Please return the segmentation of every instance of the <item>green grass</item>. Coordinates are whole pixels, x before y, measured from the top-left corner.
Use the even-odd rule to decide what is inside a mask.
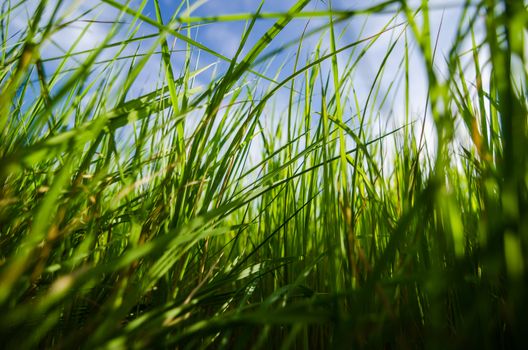
[[[0,335],[5,348],[111,349],[146,348],[310,349],[315,348],[445,349],[450,348],[509,349],[525,347],[524,332],[528,319],[528,126],[526,36],[528,13],[523,1],[503,0],[462,1],[447,6],[462,9],[456,36],[447,52],[436,51],[444,27],[431,27],[442,11],[427,2],[388,1],[353,11],[336,10],[330,2],[299,0],[286,12],[264,12],[195,17],[191,1],[182,1],[169,22],[163,22],[159,1],[153,0],[156,14],[145,14],[146,0],[139,7],[112,0],[101,0],[121,15],[105,25],[108,34],[90,49],[77,47],[101,17],[97,7],[87,13],[73,12],[71,1],[39,2],[24,31],[11,33],[13,17],[26,1],[4,1],[0,14]],[[230,58],[199,42],[194,34],[201,26],[243,21],[246,25],[235,54]],[[39,54],[53,45],[57,33],[76,23],[85,23],[72,45],[56,57]],[[385,46],[385,51],[371,66],[374,79],[361,79],[360,71],[372,50]],[[426,75],[426,101],[416,101],[414,81],[418,63]],[[277,40],[293,21],[307,26],[298,36]],[[383,15],[388,21],[373,35],[367,19]],[[148,78],[154,85],[139,92],[154,61],[160,74]],[[351,24],[364,23],[353,40],[346,33]],[[268,25],[266,33],[257,36],[260,20]],[[397,109],[405,110],[403,119],[390,119]],[[427,106],[427,113],[414,111],[416,105]],[[205,64],[201,55],[217,61]]]

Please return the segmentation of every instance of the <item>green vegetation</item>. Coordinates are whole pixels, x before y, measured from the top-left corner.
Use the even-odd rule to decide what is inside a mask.
[[[75,1],[39,1],[24,31],[10,33],[13,15],[26,1],[4,0],[0,14],[0,333],[2,347],[14,349],[37,348],[171,348],[299,349],[318,348],[427,349],[465,348],[496,349],[523,348],[528,319],[528,191],[527,54],[525,43],[528,15],[523,1],[503,0],[459,1],[460,19],[449,19],[458,27],[449,52],[436,52],[439,32],[430,27],[443,12],[424,0],[420,6],[404,0],[379,2],[355,11],[333,10],[331,1],[294,0],[289,11],[194,17],[191,2],[183,1],[169,22],[163,20],[158,0],[153,0],[155,13],[144,12],[148,0],[134,5],[115,0],[100,0],[119,14],[98,43],[87,50],[77,46],[99,19],[97,9],[84,13],[74,12]],[[202,26],[237,21],[246,22],[235,57],[227,57],[198,41],[194,32]],[[413,75],[417,68],[411,57],[417,57],[427,77],[426,112],[414,113]],[[77,23],[84,23],[65,52],[54,58],[40,56],[45,47],[52,47],[55,35]],[[342,34],[351,23],[372,17],[390,18],[379,33],[368,33],[368,21],[354,41]],[[383,57],[371,66],[375,80],[361,80],[357,69],[375,45],[386,47]],[[282,42],[275,40],[290,25],[314,20],[315,24]],[[137,92],[153,62],[160,64],[154,87]],[[387,122],[398,106],[406,112],[402,121]],[[434,124],[433,134],[426,131],[426,114]],[[201,65],[200,55],[218,61]],[[268,30],[264,34],[255,29],[264,22]],[[146,36],[139,27],[156,30]]]

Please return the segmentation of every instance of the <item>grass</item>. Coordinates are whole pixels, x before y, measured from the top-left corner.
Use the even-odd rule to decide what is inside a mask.
[[[81,14],[70,1],[38,1],[25,29],[12,33],[14,17],[27,3],[4,1],[0,14],[0,337],[6,348],[108,349],[135,348],[296,348],[439,348],[523,349],[527,314],[528,194],[527,69],[525,40],[528,16],[524,2],[507,0],[462,1],[444,6],[461,10],[455,36],[447,52],[437,50],[446,23],[434,27],[442,8],[423,2],[387,1],[354,10],[339,9],[330,2],[299,0],[286,12],[264,12],[262,3],[255,13],[194,16],[192,2],[182,0],[168,22],[158,0],[151,1],[155,14],[147,13],[147,2],[100,1],[119,14],[110,22],[95,8]],[[202,26],[245,22],[235,55],[229,57],[200,42],[196,34]],[[362,65],[379,46],[386,48],[371,67],[374,79],[360,79]],[[91,48],[81,46],[93,26],[103,23],[107,33]],[[415,77],[418,63],[425,73],[425,101],[417,101]],[[57,34],[83,22],[69,46],[56,44]],[[369,31],[371,17],[387,18],[376,34]],[[304,26],[296,37],[284,33],[299,22]],[[348,30],[359,21],[363,23],[351,41]],[[415,113],[416,104],[425,106],[425,112]],[[54,44],[57,55],[44,54]],[[154,61],[159,76],[151,74]]]

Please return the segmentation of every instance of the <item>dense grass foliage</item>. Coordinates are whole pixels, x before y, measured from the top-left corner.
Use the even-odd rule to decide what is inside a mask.
[[[289,11],[228,14],[194,15],[194,2],[181,0],[169,21],[158,1],[99,0],[87,11],[76,8],[82,1],[3,0],[0,15],[0,327],[1,347],[14,349],[37,348],[171,348],[299,349],[318,348],[455,348],[510,349],[526,346],[524,333],[528,320],[528,174],[526,6],[521,0],[454,1],[444,6],[460,9],[461,17],[448,19],[456,33],[448,50],[436,51],[445,23],[431,30],[442,14],[442,5],[407,1],[366,2],[353,10],[332,7],[332,1],[293,0]],[[235,53],[229,57],[200,41],[199,28],[217,23],[245,23]],[[358,72],[372,49],[386,48],[370,66],[374,77],[362,80]],[[26,27],[13,33],[11,22],[25,5],[33,10]],[[107,29],[90,48],[77,47],[95,24]],[[416,95],[412,76],[423,70],[425,92]],[[79,27],[68,44],[55,42],[58,34]],[[369,18],[388,18],[379,31],[369,32]],[[364,23],[352,41],[345,33],[354,23]],[[301,23],[306,29],[284,35],[286,30]],[[101,8],[117,15],[110,22]],[[428,107],[417,113],[416,104]]]

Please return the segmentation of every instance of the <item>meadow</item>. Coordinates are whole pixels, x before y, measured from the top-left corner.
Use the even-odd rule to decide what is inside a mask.
[[[527,4],[513,0],[463,0],[452,2],[394,0],[333,5],[331,0],[291,0],[286,10],[273,11],[273,0],[255,1],[254,12],[202,13],[198,10],[206,1],[175,0],[170,14],[161,0],[100,0],[88,5],[72,0],[2,0],[0,12],[0,347],[8,349],[363,349],[522,349],[528,320],[528,235]],[[229,56],[199,35],[213,25],[243,26]],[[106,29],[90,47],[81,45],[95,27]],[[445,49],[439,51],[440,36],[450,28],[454,34]],[[27,5],[31,12],[19,30],[12,29]],[[371,75],[362,79],[366,59]],[[448,8],[457,10],[458,17],[445,15]],[[416,75],[425,82],[417,87]]]

